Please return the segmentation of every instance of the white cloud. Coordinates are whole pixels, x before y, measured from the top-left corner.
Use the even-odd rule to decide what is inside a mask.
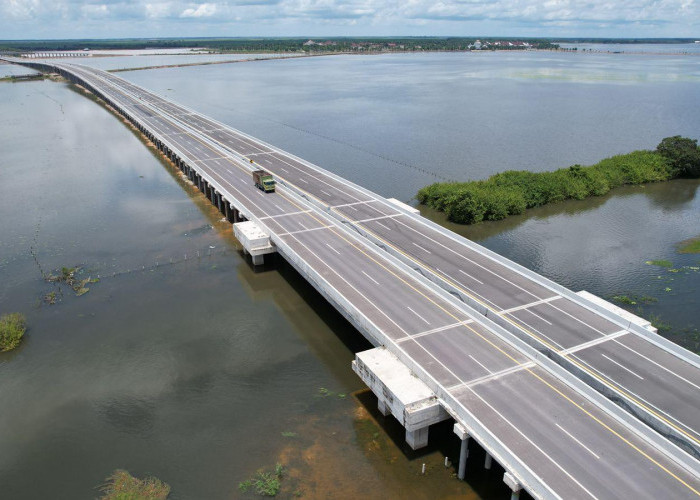
[[[197,6],[197,8],[189,8],[184,10],[180,15],[181,18],[196,18],[211,17],[216,13],[217,9],[217,5],[212,3],[205,3]]]
[[[36,0],[0,0],[0,38],[60,37],[179,36],[199,36],[214,32],[218,35],[254,36],[407,35],[598,36],[657,37],[661,36],[692,37],[700,33],[700,0],[538,0],[212,0],[202,3],[184,0]]]

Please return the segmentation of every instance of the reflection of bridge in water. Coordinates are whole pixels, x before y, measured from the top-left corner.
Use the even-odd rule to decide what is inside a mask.
[[[516,497],[521,488],[541,498],[692,498],[700,495],[700,358],[657,336],[646,321],[632,316],[589,294],[576,294],[415,214],[410,207],[388,200],[301,159],[143,89],[109,73],[77,65],[12,60],[42,71],[55,71],[95,93],[136,126],[233,222],[236,233],[257,264],[267,252],[278,252],[377,348],[357,354],[353,367],[377,395],[381,412],[393,414],[406,428],[406,441],[415,449],[427,444],[429,425],[451,418],[462,444],[457,475],[464,477],[470,437],[487,451],[487,467],[494,457],[505,469],[504,479]],[[250,171],[261,168],[273,173],[279,184],[276,194],[266,194],[254,187]]]

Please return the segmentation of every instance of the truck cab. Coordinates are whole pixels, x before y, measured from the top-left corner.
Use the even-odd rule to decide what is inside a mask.
[[[253,177],[256,187],[267,193],[275,191],[276,182],[271,174],[263,170],[257,170],[252,172]]]

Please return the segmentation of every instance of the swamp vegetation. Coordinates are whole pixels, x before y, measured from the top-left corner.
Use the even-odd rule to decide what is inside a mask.
[[[20,313],[8,313],[0,316],[0,352],[12,350],[18,346],[26,330],[26,321],[25,316]]]
[[[463,224],[473,224],[488,220],[501,220],[510,215],[522,214],[526,209],[572,199],[583,199],[593,196],[600,196],[619,186],[665,181],[681,177],[692,178],[700,177],[700,151],[695,140],[676,136],[663,139],[655,151],[641,150],[604,159],[591,166],[575,165],[549,172],[507,171],[493,175],[486,180],[463,182],[448,182],[434,183],[419,190],[417,197],[420,203],[445,213],[450,221]]]

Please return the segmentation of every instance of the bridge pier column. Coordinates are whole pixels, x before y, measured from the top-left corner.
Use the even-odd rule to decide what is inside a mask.
[[[384,416],[386,416],[390,414],[390,410],[387,405],[385,400],[378,398],[378,409],[380,413]]]
[[[490,470],[492,465],[492,457],[487,451],[486,454],[484,463],[484,467],[486,470]]]
[[[239,211],[235,208],[233,210],[233,223],[236,223],[240,221],[240,215]]]
[[[508,472],[504,472],[503,481],[510,487],[512,492],[511,496],[511,500],[518,500],[520,495],[520,491],[522,490],[522,486],[513,475]]]
[[[455,422],[453,430],[455,434],[459,437],[461,441],[459,462],[458,467],[458,477],[460,480],[464,480],[466,472],[466,464],[468,457],[468,445],[470,437],[467,431],[459,424]]]
[[[264,257],[261,253],[260,255],[251,255],[252,262],[254,266],[262,265],[264,262]]]
[[[405,437],[406,441],[412,449],[416,450],[421,448],[427,446],[428,442],[429,434],[429,426],[421,428],[411,431],[406,430]]]
[[[224,201],[224,211],[227,221],[232,222],[231,217],[231,207],[229,202],[225,200]]]

